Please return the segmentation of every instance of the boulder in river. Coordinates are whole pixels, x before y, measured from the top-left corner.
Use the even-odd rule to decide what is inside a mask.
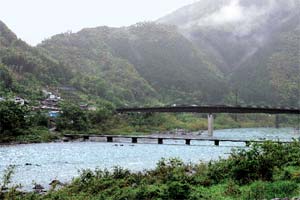
[[[43,192],[44,188],[45,189],[42,185],[38,184],[34,184],[33,190],[36,192],[40,193]]]
[[[48,184],[52,186],[57,185],[63,185],[63,183],[58,180],[54,179],[56,180],[52,180],[51,183]]]

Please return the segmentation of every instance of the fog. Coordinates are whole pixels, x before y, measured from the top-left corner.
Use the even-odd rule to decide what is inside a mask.
[[[155,0],[150,1],[144,0],[129,0],[127,1],[117,0],[102,1],[96,0],[28,0],[24,1],[16,0],[1,0],[0,15],[0,20],[10,27],[20,38],[32,45],[34,45],[55,34],[70,31],[76,32],[83,28],[90,27],[103,26],[103,25],[115,27],[127,26],[144,21],[152,21],[169,13],[181,7],[189,4],[195,2],[195,0],[163,0],[165,1]]]
[[[197,19],[189,22],[184,28],[190,28],[196,26],[215,27],[229,27],[233,28],[234,33],[239,36],[244,36],[250,34],[252,30],[263,24],[271,17],[274,17],[273,14],[280,10],[281,11],[289,10],[297,5],[298,5],[296,0],[254,0],[250,1],[246,0],[226,0],[217,2],[215,6],[214,5],[215,10],[211,12],[208,12]],[[186,16],[195,15],[196,10],[186,9],[186,11],[191,13],[185,13]],[[212,1],[210,4],[214,4]],[[202,10],[199,7],[198,10]]]

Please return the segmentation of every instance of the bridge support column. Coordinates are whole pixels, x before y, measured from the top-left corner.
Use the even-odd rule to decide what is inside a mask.
[[[107,138],[107,142],[113,142],[113,137],[108,136]]]
[[[85,141],[89,140],[89,136],[85,135],[83,137],[84,142]]]
[[[137,143],[137,138],[136,137],[132,137],[132,143]]]
[[[279,119],[279,115],[276,115],[275,118],[275,126],[276,128],[280,128],[280,125],[279,122],[280,124]]]
[[[158,144],[163,144],[163,138],[158,138]]]
[[[190,145],[191,139],[186,139],[185,142],[186,145]]]
[[[219,140],[215,140],[214,142],[215,146],[219,146]]]
[[[208,134],[209,136],[213,136],[213,116],[214,115],[210,114],[208,116]]]

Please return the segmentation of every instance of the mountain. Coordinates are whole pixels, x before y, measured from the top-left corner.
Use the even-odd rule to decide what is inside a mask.
[[[64,82],[70,77],[65,66],[47,55],[42,53],[35,48],[28,45],[17,37],[4,23],[0,21],[0,55],[1,63],[5,65],[13,71],[20,74],[31,73],[35,75],[39,79],[46,83],[60,82]]]
[[[299,12],[300,6],[300,2],[296,0],[216,0],[212,1],[208,0],[201,0],[197,2],[180,9],[158,20],[157,23],[176,25],[182,34],[206,54],[209,58],[223,73],[233,91],[238,91],[241,101],[248,103],[259,104],[288,105],[295,106],[299,102],[297,84],[299,77],[299,46],[299,32],[300,16]]]
[[[90,101],[94,102],[98,99],[104,99],[112,102],[118,105],[124,104],[145,103],[156,101],[154,89],[149,86],[145,80],[141,78],[132,65],[124,59],[120,58],[115,58],[107,51],[102,51],[101,48],[106,48],[99,43],[95,45],[95,49],[90,51],[85,46],[82,49],[82,54],[80,58],[74,49],[69,49],[71,56],[64,59],[57,58],[44,49],[30,46],[21,40],[2,22],[0,22],[0,96],[20,96],[32,100],[39,100],[42,96],[42,89],[49,88],[56,91],[59,88],[76,88],[75,92],[62,91],[63,97],[76,102],[85,102]],[[92,44],[94,41],[76,38],[71,38],[63,43],[81,43],[85,45],[86,42]],[[62,37],[58,36],[53,38],[59,38],[69,37],[69,34],[62,34]],[[62,53],[58,47],[56,51]],[[94,61],[89,58],[94,58]]]
[[[37,96],[42,86],[51,85],[57,85],[66,83],[73,76],[67,66],[54,59],[48,55],[42,53],[37,49],[28,45],[17,37],[4,23],[0,21],[0,72],[3,77],[0,81],[0,95],[5,95],[5,93],[14,92],[24,97],[28,97],[34,94]]]
[[[19,39],[4,23],[0,22],[0,76],[4,81],[0,80],[0,95],[9,88],[17,93],[27,93],[28,88],[32,91],[39,91],[41,87],[52,86],[71,86],[77,90],[79,100],[105,99],[121,106],[128,105],[134,106],[143,105],[174,104],[253,104],[258,105],[265,104],[273,106],[297,106],[299,102],[300,86],[299,51],[300,35],[300,2],[296,0],[201,0],[195,3],[182,8],[154,22],[140,23],[127,27],[115,28],[105,27],[87,28],[75,33],[65,33],[56,35],[44,41],[36,47],[31,47]]]
[[[123,104],[149,103],[156,100],[156,91],[150,86],[146,80],[141,77],[132,64],[127,61],[129,60],[114,56],[105,42],[104,43],[103,35],[92,32],[84,31],[77,33],[68,33],[56,35],[40,44],[38,47],[40,51],[44,52],[61,61],[61,62],[68,63],[75,76],[72,83],[77,89],[93,95],[98,96],[118,104]]]
[[[77,72],[96,75],[102,78],[112,86],[115,85],[126,88],[124,95],[133,96],[132,101],[138,100],[142,98],[157,97],[161,102],[168,103],[216,103],[221,101],[226,91],[226,86],[223,80],[222,74],[216,67],[205,55],[188,40],[180,34],[174,26],[162,25],[158,25],[154,23],[140,23],[129,27],[117,28],[101,27],[85,29],[77,33],[63,34],[57,35],[43,42],[38,47],[60,61],[69,63],[75,73]],[[118,90],[113,94],[118,95]]]

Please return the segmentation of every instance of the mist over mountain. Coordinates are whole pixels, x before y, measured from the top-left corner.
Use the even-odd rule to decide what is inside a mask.
[[[127,90],[132,90],[137,87],[140,87],[135,92],[136,98],[152,94],[163,102],[169,103],[216,102],[220,102],[224,95],[226,90],[221,74],[215,66],[189,41],[178,32],[176,27],[164,25],[157,25],[153,23],[141,23],[129,27],[121,28],[97,27],[99,28],[84,29],[76,34],[65,34],[55,36],[39,45],[39,48],[45,49],[54,57],[72,64],[73,69],[77,71],[97,74],[112,84],[117,84],[119,81],[121,86],[126,86]],[[117,73],[122,67],[125,71],[132,72],[123,75],[111,73],[112,67],[117,60],[123,61],[117,68]],[[124,80],[129,80],[136,77],[132,84],[124,85]],[[106,57],[110,57],[109,63]],[[110,80],[112,76],[116,78]]]
[[[238,90],[243,101],[250,103],[260,103],[267,102],[273,104],[279,104],[290,103],[297,105],[297,98],[298,90],[294,89],[287,96],[286,91],[288,87],[278,86],[284,82],[274,84],[279,78],[273,74],[281,75],[286,77],[285,83],[289,81],[289,85],[297,85],[299,70],[299,60],[295,59],[298,55],[299,49],[299,31],[300,17],[299,13],[300,5],[299,1],[293,0],[267,0],[263,1],[257,0],[218,0],[214,1],[202,0],[194,4],[189,5],[174,12],[156,21],[159,23],[177,25],[182,34],[206,53],[210,59],[225,75],[232,90]],[[275,60],[275,58],[281,57],[280,62]],[[287,100],[292,93],[292,99]],[[281,96],[285,93],[285,97]]]
[[[154,22],[140,23],[127,27],[115,28],[105,27],[87,28],[75,33],[65,33],[56,35],[44,41],[36,47],[31,47],[19,39],[4,23],[0,21],[0,63],[2,71],[11,76],[11,82],[18,83],[18,87],[24,89],[14,89],[15,94],[22,93],[26,87],[35,92],[46,86],[70,86],[75,88],[83,99],[91,99],[98,98],[107,100],[119,105],[198,104],[235,104],[237,94],[239,104],[247,104],[280,106],[284,105],[297,106],[299,102],[299,87],[300,71],[299,67],[300,21],[299,9],[300,5],[297,0],[203,0],[182,8]]]
[[[201,48],[205,49],[214,59],[223,72],[230,72],[242,65],[248,59],[257,52],[257,50],[270,42],[275,34],[280,31],[281,27],[294,22],[299,16],[299,3],[295,0],[267,0],[263,1],[257,0],[223,0],[209,1],[203,0],[183,8],[165,17],[158,20],[159,23],[172,24],[178,26],[184,35]]]

